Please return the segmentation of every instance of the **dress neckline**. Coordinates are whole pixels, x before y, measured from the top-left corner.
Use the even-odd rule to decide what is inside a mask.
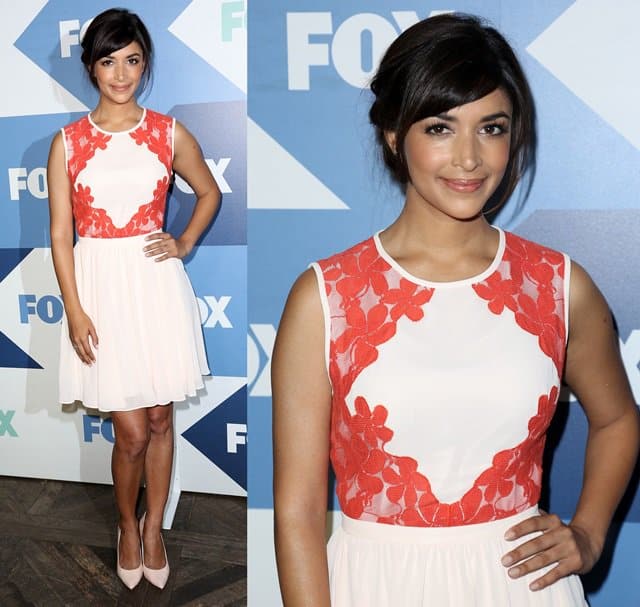
[[[410,273],[395,260],[384,248],[379,237],[382,230],[377,231],[373,236],[375,246],[380,256],[395,270],[406,279],[416,284],[434,288],[447,288],[465,286],[480,282],[484,280],[494,272],[502,261],[505,249],[505,234],[503,230],[495,225],[491,227],[498,231],[499,241],[496,253],[492,261],[489,266],[479,273],[470,277],[453,281],[433,281],[420,278]]]
[[[95,123],[92,118],[90,111],[87,115],[88,120],[93,127],[99,131],[105,134],[111,135],[126,134],[132,132],[141,126],[145,119],[147,111],[147,109],[143,106],[141,118],[135,125],[129,129],[120,131],[109,131],[102,128]]]

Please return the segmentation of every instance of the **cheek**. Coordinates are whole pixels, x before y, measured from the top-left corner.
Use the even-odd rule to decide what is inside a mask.
[[[132,72],[140,75],[143,73],[144,69],[144,63],[137,63],[139,64],[131,65],[130,67]]]
[[[434,143],[425,138],[418,143],[414,142],[408,142],[405,146],[405,157],[410,174],[414,174],[418,172],[428,173],[437,171],[442,165],[446,163],[449,155],[444,142]]]
[[[497,172],[504,173],[508,164],[510,157],[510,143],[509,140],[494,142],[488,150],[485,156],[485,161],[489,162],[493,170]]]

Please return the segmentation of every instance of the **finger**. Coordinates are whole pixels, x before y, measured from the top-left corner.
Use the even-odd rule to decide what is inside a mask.
[[[514,567],[511,567],[507,572],[510,577],[514,579],[524,576],[532,572],[537,571],[547,566],[557,562],[557,560],[551,560],[547,553],[540,553],[535,555],[531,558],[521,563]]]
[[[173,256],[167,253],[166,253],[160,257],[156,257],[154,261],[159,262],[161,262],[176,256]]]
[[[76,342],[78,343],[73,344],[73,347],[77,355],[83,363],[88,364],[90,364],[90,358],[89,360],[85,351],[84,347],[80,341]]]
[[[153,244],[148,246],[143,249],[147,256],[154,255],[158,254],[166,249],[166,241],[158,241]]]
[[[162,232],[158,232],[145,237],[145,241],[149,242],[150,244],[144,247],[143,250],[147,250],[151,249],[156,246],[160,246],[167,240],[173,237],[168,233]]]
[[[573,570],[564,563],[560,563],[545,574],[531,583],[529,587],[532,591],[541,590],[549,586],[562,578],[572,574]]]
[[[99,343],[97,333],[94,326],[92,324],[89,329],[89,332],[94,349],[95,348],[97,348]]]
[[[88,364],[95,361],[95,357],[92,349],[89,342],[89,334],[82,339],[81,346],[84,355],[87,360]]]
[[[539,538],[539,544],[534,541],[527,543],[530,545],[524,547],[521,553],[514,551],[503,557],[503,566],[516,565],[508,570],[510,577],[519,577],[548,566],[554,563],[562,562],[569,566],[572,573],[578,571],[582,568],[584,561],[581,552],[570,529],[564,528],[545,534]],[[525,555],[538,548],[537,552],[529,557],[521,558]]]
[[[504,535],[505,539],[511,541],[532,533],[539,531],[543,531],[562,525],[561,520],[555,515],[544,514],[531,517],[521,522],[507,530]]]
[[[566,549],[561,546],[555,545],[546,550],[540,552],[534,555],[530,558],[519,563],[515,566],[508,569],[508,575],[512,578],[518,578],[558,563],[564,560],[564,557],[568,556]]]
[[[510,566],[530,558],[539,553],[550,548],[558,543],[557,539],[550,533],[546,533],[538,536],[522,544],[513,550],[507,553],[502,557],[501,561],[504,566]]]
[[[144,241],[153,241],[165,239],[172,236],[168,233],[164,232],[155,232],[145,237]]]

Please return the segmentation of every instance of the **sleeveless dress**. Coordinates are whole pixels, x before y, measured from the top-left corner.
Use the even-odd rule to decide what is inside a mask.
[[[541,591],[531,591],[527,586],[547,570],[511,580],[500,558],[528,538],[509,543],[502,538],[507,528],[538,513],[545,435],[558,399],[566,344],[568,313],[569,259],[564,255],[499,229],[499,248],[491,265],[478,276],[453,282],[429,282],[410,275],[383,249],[378,234],[346,251],[312,265],[318,278],[325,321],[327,367],[332,387],[331,444],[330,456],[336,479],[336,491],[344,517],[327,544],[332,607],[471,607],[570,607],[586,605],[580,581],[573,575]]]
[[[145,235],[162,230],[168,188],[172,173],[175,119],[144,108],[140,122],[128,131],[108,132],[95,125],[88,115],[62,129],[66,168],[71,187],[71,201],[78,239],[74,249],[75,276],[81,305],[93,322],[99,339],[95,363],[89,366],[81,362],[70,343],[66,315],[63,320],[60,354],[59,395],[61,403],[81,402],[87,407],[107,411],[129,410],[183,400],[203,386],[202,375],[209,374],[196,299],[181,260],[173,258],[158,262],[144,254]]]

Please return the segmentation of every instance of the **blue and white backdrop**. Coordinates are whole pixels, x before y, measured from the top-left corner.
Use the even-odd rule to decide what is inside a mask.
[[[540,136],[538,174],[524,210],[515,216],[513,202],[499,217],[497,223],[520,234],[565,251],[588,269],[607,297],[616,318],[624,361],[636,399],[640,403],[640,271],[637,261],[640,250],[640,84],[637,76],[639,4],[638,0],[547,0],[543,2],[505,2],[498,0],[368,0],[310,0],[302,6],[297,0],[274,0],[250,6],[248,155],[249,221],[249,424],[251,428],[249,467],[249,605],[262,607],[280,604],[272,546],[270,359],[275,333],[288,288],[309,262],[344,248],[392,221],[400,208],[401,196],[388,182],[374,150],[372,133],[366,118],[370,98],[365,86],[384,50],[397,34],[418,20],[436,12],[458,10],[482,15],[503,31],[515,47],[532,84],[538,107]],[[610,544],[598,568],[584,580],[592,607],[631,607],[640,605],[640,558],[640,499],[637,474],[617,515]],[[550,440],[547,494],[551,509],[566,519],[572,514],[581,482],[586,423],[579,405],[568,396],[559,410]]]
[[[58,343],[63,309],[52,266],[49,246],[46,165],[50,142],[57,129],[92,109],[98,99],[81,66],[79,38],[92,17],[114,4],[103,0],[23,0],[13,3],[0,20],[0,58],[4,80],[0,108],[0,474],[111,483],[109,459],[113,434],[111,422],[83,409],[65,413],[57,402]],[[193,132],[223,193],[222,212],[185,264],[197,295],[210,365],[214,374],[198,397],[176,405],[177,465],[172,497],[182,490],[245,495],[246,481],[246,4],[245,0],[127,0],[126,7],[140,15],[149,28],[156,48],[154,84],[149,94],[140,99],[142,104],[176,117]],[[166,229],[178,234],[190,216],[195,198],[185,182],[177,178],[169,201]]]

